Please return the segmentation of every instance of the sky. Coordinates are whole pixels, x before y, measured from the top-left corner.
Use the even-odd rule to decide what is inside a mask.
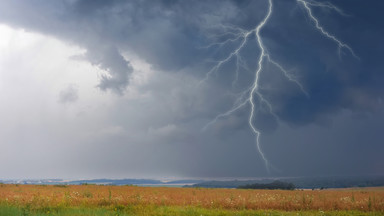
[[[327,2],[318,0],[219,0],[201,1],[157,0],[153,1],[93,0],[0,0],[0,172],[0,179],[51,178],[79,179],[88,178],[236,178],[298,176],[384,175],[384,65],[384,47],[383,0],[331,0]]]

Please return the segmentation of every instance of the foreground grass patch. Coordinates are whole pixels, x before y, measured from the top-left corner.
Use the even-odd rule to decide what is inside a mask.
[[[307,216],[348,216],[346,215],[359,216],[384,215],[384,212],[372,212],[350,211],[286,211],[260,210],[237,210],[215,209],[207,209],[195,207],[165,206],[158,206],[150,205],[146,206],[140,205],[116,206],[104,207],[75,207],[49,208],[49,207],[38,209],[30,209],[26,206],[20,206],[6,205],[2,204],[0,207],[0,216],[50,216],[54,215],[67,216],[149,216],[153,215],[160,216],[193,216],[197,215],[212,216],[270,216],[296,216],[300,215]]]
[[[64,186],[38,185],[0,185],[0,216],[9,216],[16,215],[27,216],[64,215],[93,216],[106,215],[121,216],[125,215],[142,216],[159,215],[169,216],[202,215],[206,216],[245,215],[288,215],[292,216],[305,215],[313,216],[336,215],[384,215],[384,191],[376,188],[367,189],[325,190],[320,191],[298,190],[291,191],[273,190],[206,189],[200,188],[159,188],[124,186],[72,185]]]

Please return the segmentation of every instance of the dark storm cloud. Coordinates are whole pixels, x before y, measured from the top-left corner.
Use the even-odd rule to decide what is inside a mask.
[[[199,56],[197,48],[199,37],[199,26],[201,22],[211,22],[209,17],[213,17],[213,22],[220,18],[221,11],[212,14],[208,12],[214,8],[214,4],[203,3],[204,5],[187,3],[180,4],[158,1],[154,2],[96,1],[64,1],[56,2],[34,1],[29,2],[19,1],[13,1],[3,3],[1,20],[8,23],[35,31],[39,31],[65,40],[83,47],[87,49],[86,57],[90,62],[98,65],[109,72],[110,78],[103,78],[100,84],[101,89],[114,89],[120,91],[128,84],[128,78],[132,70],[128,62],[122,56],[122,52],[129,51],[138,54],[154,66],[164,70],[177,70],[190,65],[194,58]],[[229,5],[223,1],[222,6]],[[205,9],[200,11],[201,7]],[[199,16],[208,16],[206,18]],[[115,58],[114,62],[110,61]]]
[[[109,46],[105,47],[99,46],[92,48],[88,48],[86,53],[85,53],[84,57],[93,64],[108,72],[109,76],[103,75],[101,78],[100,83],[98,87],[103,90],[111,89],[120,94],[124,93],[124,90],[129,83],[129,75],[132,73],[133,69],[128,61],[127,62],[119,52],[116,47],[111,47]]]
[[[168,158],[166,164],[182,171],[182,166],[188,166],[195,175],[223,175],[226,166],[233,175],[245,175],[253,170],[262,170],[262,165],[256,158],[248,159],[256,152],[253,146],[254,138],[247,125],[249,110],[247,106],[227,118],[221,118],[204,133],[198,134],[203,126],[217,115],[228,111],[238,97],[237,93],[246,89],[252,84],[260,51],[254,36],[250,36],[248,44],[240,53],[247,67],[240,69],[238,81],[233,84],[236,59],[231,59],[204,83],[198,87],[177,82],[202,80],[207,72],[219,61],[223,59],[239,45],[239,41],[222,45],[216,44],[231,38],[235,27],[251,30],[262,20],[266,13],[267,1],[139,1],[65,0],[61,1],[31,0],[2,1],[0,9],[0,22],[53,36],[86,49],[81,58],[106,71],[107,75],[102,76],[98,87],[103,90],[110,90],[123,95],[134,72],[129,57],[130,52],[147,62],[157,71],[166,74],[167,79],[153,80],[141,90],[151,92],[154,107],[144,109],[145,105],[128,105],[121,101],[109,118],[127,128],[132,118],[137,120],[136,126],[149,133],[136,133],[149,137],[148,143],[163,145],[165,150],[157,155],[141,146],[140,151],[155,155],[158,160]],[[342,16],[326,8],[314,8],[314,13],[327,30],[352,47],[360,59],[355,58],[344,48],[339,58],[337,45],[319,33],[303,9],[295,1],[276,0],[271,18],[261,32],[265,46],[272,58],[288,69],[302,84],[308,95],[304,94],[296,84],[286,79],[278,68],[266,63],[260,78],[260,90],[271,103],[278,120],[262,106],[255,118],[255,125],[263,132],[268,132],[270,142],[285,143],[283,138],[270,138],[272,131],[286,136],[291,129],[278,130],[279,120],[291,126],[310,126],[309,133],[318,138],[322,136],[312,124],[327,125],[329,120],[343,112],[361,113],[380,116],[383,109],[384,74],[382,60],[384,56],[384,32],[380,8],[384,6],[382,1],[332,1],[350,16]],[[304,167],[306,173],[312,173],[309,166],[298,162],[286,163],[290,160],[287,155],[280,162],[277,156],[272,156],[284,169],[291,165]],[[348,140],[345,135],[338,137],[337,132],[334,141],[316,143],[317,147],[322,145],[324,153],[337,144],[335,140]],[[178,168],[179,156],[167,156],[172,149],[186,155],[189,160],[197,160],[194,164],[181,163]],[[265,148],[268,155],[283,154],[289,147],[281,149],[273,145]],[[357,148],[342,147],[353,152],[344,157],[353,156],[362,149],[362,144],[352,142]],[[138,114],[142,119],[135,118],[127,111],[132,107],[147,112]],[[302,137],[302,142],[293,146],[300,148],[313,137],[309,136]],[[122,165],[126,156],[121,151],[116,153]],[[381,137],[374,132],[375,140],[371,148],[381,145],[376,141]],[[119,146],[125,140],[116,138],[113,145]],[[72,96],[64,91],[61,102]],[[101,147],[110,141],[96,141]],[[241,158],[239,162],[222,158]],[[207,169],[200,171],[206,164],[210,164]],[[334,156],[330,161],[335,162],[338,158]],[[305,151],[297,151],[301,156]],[[376,120],[372,125],[379,126]],[[313,150],[310,155],[318,154]],[[152,163],[158,163],[154,158]],[[176,81],[170,77],[177,77]],[[339,167],[349,166],[344,164]]]
[[[83,0],[73,1],[49,2],[35,0],[26,2],[22,1],[7,1],[2,8],[1,20],[33,30],[42,31],[79,45],[87,49],[84,58],[108,72],[109,76],[102,76],[99,86],[102,90],[110,89],[122,94],[129,83],[129,77],[133,70],[129,62],[121,54],[127,51],[135,53],[160,70],[171,71],[184,71],[195,74],[198,79],[202,78],[211,65],[206,60],[219,60],[234,47],[213,46],[208,49],[201,48],[211,43],[228,39],[223,25],[240,27],[251,30],[263,17],[267,2],[261,1],[222,1],[218,2],[152,1],[127,2],[123,1],[87,1]],[[287,67],[298,68],[297,76],[310,94],[309,98],[295,90],[287,93],[287,89],[297,88],[291,83],[282,83],[284,87],[265,93],[272,101],[280,106],[278,114],[283,120],[297,124],[311,123],[324,113],[331,113],[343,108],[352,109],[373,108],[360,104],[351,92],[358,92],[360,96],[370,99],[365,103],[374,106],[378,95],[371,97],[372,93],[382,93],[382,88],[375,77],[382,76],[379,72],[382,68],[377,68],[380,53],[367,51],[366,47],[374,46],[375,42],[379,40],[382,29],[374,28],[364,23],[375,23],[376,17],[351,8],[356,2],[338,6],[348,11],[351,17],[341,17],[333,12],[325,9],[314,9],[317,16],[327,15],[326,19],[322,19],[322,24],[336,34],[338,26],[344,26],[345,31],[337,35],[356,49],[356,53],[361,56],[361,61],[352,58],[348,50],[342,50],[341,60],[337,56],[337,47],[335,43],[321,35],[315,28],[302,9],[293,1],[276,1],[272,19],[262,32],[267,48],[273,57]],[[254,39],[241,53],[253,71],[256,66],[254,60],[259,52]],[[215,77],[225,89],[233,79],[233,62],[220,68],[219,77]],[[246,86],[250,84],[251,73],[243,78],[237,86]],[[264,75],[271,83],[279,79],[277,73]],[[364,41],[365,47],[359,47],[360,41]],[[370,4],[381,4],[375,1]],[[358,16],[359,22],[353,19]],[[221,38],[213,37],[222,34]],[[375,87],[375,91],[368,90]],[[374,86],[368,85],[375,82]],[[380,42],[377,46],[382,46]]]

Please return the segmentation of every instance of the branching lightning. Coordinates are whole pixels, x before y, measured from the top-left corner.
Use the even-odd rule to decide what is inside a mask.
[[[205,77],[199,84],[206,82],[212,76],[218,72],[220,68],[235,58],[236,66],[235,74],[232,86],[234,86],[238,79],[240,69],[243,68],[249,70],[245,62],[242,58],[240,54],[242,50],[250,40],[250,36],[254,35],[260,52],[257,58],[257,67],[254,73],[254,80],[251,86],[239,94],[238,98],[235,102],[231,109],[218,115],[211,121],[206,124],[203,130],[205,130],[222,118],[227,117],[250,104],[250,111],[248,119],[248,123],[251,130],[255,136],[255,142],[257,150],[265,164],[267,171],[273,166],[271,165],[261,148],[260,142],[261,132],[254,124],[254,119],[259,109],[265,108],[276,120],[280,120],[278,116],[274,111],[271,102],[261,93],[259,85],[260,75],[265,69],[263,68],[264,64],[270,64],[277,68],[287,80],[296,84],[303,94],[310,98],[309,94],[305,89],[303,85],[287,70],[279,63],[272,58],[264,44],[260,32],[267,23],[271,16],[273,11],[273,4],[272,0],[268,0],[268,8],[265,16],[255,28],[250,30],[246,30],[238,27],[228,26],[221,26],[226,32],[219,36],[232,36],[224,41],[211,44],[204,48],[210,48],[216,46],[223,46],[229,43],[233,43],[237,42],[240,44],[232,50],[226,57],[221,60],[207,72]],[[315,28],[325,37],[335,42],[338,47],[340,58],[342,49],[348,50],[355,58],[359,59],[351,47],[335,37],[324,29],[320,24],[319,20],[313,15],[311,7],[319,7],[333,10],[342,15],[347,16],[344,12],[335,6],[328,2],[321,3],[311,0],[295,0],[303,6],[307,14],[314,23]]]
[[[340,14],[344,16],[348,16],[348,15],[344,13],[341,9],[328,2],[318,2],[310,0],[305,0],[301,1],[299,0],[297,1],[303,2],[308,6],[316,7],[327,8],[335,11]]]
[[[345,14],[341,11],[341,10],[329,3],[318,3],[313,1],[303,0],[297,0],[297,2],[302,4],[307,12],[307,13],[311,20],[315,23],[315,27],[319,30],[320,33],[331,40],[333,40],[338,46],[338,51],[340,59],[341,57],[341,53],[343,48],[348,50],[355,58],[359,59],[359,57],[358,57],[350,46],[344,43],[328,32],[321,26],[318,20],[313,14],[312,10],[310,6],[324,7],[335,10],[337,12],[343,15]]]
[[[258,64],[258,68],[255,74],[255,79],[251,90],[249,96],[249,101],[251,105],[251,110],[248,122],[253,132],[255,133],[256,137],[256,145],[259,152],[266,166],[268,173],[269,171],[269,162],[266,157],[260,146],[260,136],[261,134],[259,130],[255,127],[253,123],[253,119],[255,114],[255,104],[253,99],[254,95],[254,93],[257,93],[262,102],[266,103],[270,109],[270,112],[273,113],[271,104],[268,102],[258,90],[259,84],[259,76],[262,69],[264,57],[266,56],[266,52],[260,35],[260,31],[262,28],[266,23],[270,17],[272,13],[272,0],[268,0],[269,5],[268,10],[268,12],[266,16],[262,21],[256,28],[256,35],[258,44],[261,50],[261,52],[259,56]]]

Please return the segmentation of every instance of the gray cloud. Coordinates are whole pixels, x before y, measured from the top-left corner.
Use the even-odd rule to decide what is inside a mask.
[[[61,90],[59,94],[59,102],[64,104],[76,102],[78,99],[79,98],[78,94],[78,90],[77,86],[72,84],[73,85],[68,85],[65,89]]]
[[[96,47],[96,49],[88,49],[84,57],[93,64],[104,70],[108,72],[108,75],[103,75],[98,86],[101,90],[105,90],[109,89],[114,90],[117,94],[122,94],[129,83],[129,77],[133,70],[129,62],[124,59],[124,58],[115,47]]]
[[[89,138],[79,150],[78,161],[85,160],[88,167],[96,161],[91,157],[81,158],[94,145],[93,153],[101,155],[108,151],[108,158],[117,159],[109,162],[99,161],[107,171],[111,167],[116,167],[116,173],[123,173],[128,170],[141,168],[123,167],[131,160],[125,154],[142,164],[141,170],[154,171],[153,164],[170,173],[182,173],[186,166],[189,171],[185,175],[210,175],[214,176],[237,175],[265,175],[265,171],[254,146],[254,137],[248,127],[249,105],[227,117],[220,118],[205,131],[201,129],[218,115],[231,109],[241,93],[252,84],[260,51],[253,35],[240,54],[245,64],[240,68],[237,82],[235,82],[236,59],[231,59],[203,83],[199,83],[218,61],[226,57],[240,42],[236,41],[223,45],[219,43],[232,38],[238,27],[249,30],[255,27],[265,15],[266,1],[101,1],[79,0],[53,1],[36,0],[30,1],[3,1],[0,10],[0,22],[49,35],[87,50],[81,58],[107,72],[99,79],[98,88],[105,91],[110,90],[122,96],[103,115],[103,126],[98,139]],[[273,64],[265,64],[260,79],[260,90],[270,102],[278,118],[270,114],[267,107],[260,107],[255,118],[255,124],[263,133],[263,148],[275,164],[289,173],[315,175],[317,170],[311,170],[312,165],[325,174],[330,163],[337,163],[337,157],[332,153],[327,165],[321,166],[318,151],[325,155],[330,151],[342,152],[347,162],[364,149],[365,143],[349,139],[347,131],[360,131],[359,137],[375,136],[369,147],[383,151],[380,145],[381,135],[368,127],[358,126],[361,122],[369,121],[374,128],[381,128],[373,116],[381,117],[383,108],[383,67],[382,63],[384,46],[380,41],[384,36],[384,31],[380,22],[382,1],[363,5],[357,0],[333,2],[351,16],[346,17],[340,16],[331,11],[319,8],[314,10],[324,26],[352,47],[362,60],[357,60],[345,51],[339,59],[336,44],[319,33],[300,7],[292,1],[274,1],[274,11],[270,20],[261,33],[266,47],[273,58],[295,75],[309,95],[304,95],[296,84],[286,79]],[[132,84],[133,76],[140,74],[129,57],[131,53],[149,64],[154,72],[144,85]],[[369,168],[373,160],[382,161],[374,152],[368,150],[361,156],[363,161],[357,172],[382,172],[382,168]],[[60,93],[60,103],[77,101],[77,89],[67,88]],[[354,119],[349,121],[357,126],[351,130],[343,121],[358,114],[366,115],[368,120]],[[132,86],[143,98],[128,99],[124,97]],[[331,133],[333,137],[322,141],[328,127],[336,126]],[[342,162],[333,172],[341,171],[349,164]],[[290,155],[298,155],[310,161],[306,164]],[[150,155],[148,160],[141,159],[138,155]],[[374,159],[368,159],[370,154],[375,155]]]

